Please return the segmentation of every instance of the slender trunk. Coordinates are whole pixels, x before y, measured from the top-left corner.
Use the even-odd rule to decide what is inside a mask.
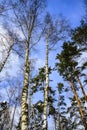
[[[85,128],[85,130],[87,130],[87,125],[86,121],[84,117],[84,112],[83,112],[81,107],[81,103],[80,99],[79,99],[77,94],[76,91],[76,90],[73,83],[71,82],[73,81],[70,81],[71,87],[73,92],[78,105],[80,116],[81,114],[81,118],[83,122],[83,124]]]
[[[24,82],[24,86],[22,92],[22,105],[21,103],[22,111],[21,124],[21,130],[28,130],[28,92],[29,78],[29,45],[28,43],[26,47],[26,51],[25,64],[25,69]]]
[[[7,52],[7,54],[2,64],[0,64],[0,73],[2,71],[7,61],[11,51],[14,44],[12,44],[9,48]]]
[[[54,114],[54,130],[56,130],[56,114]]]
[[[77,78],[78,82],[80,85],[80,87],[84,96],[84,98],[87,102],[87,96],[84,90],[81,82],[78,76]]]
[[[48,36],[46,39],[46,67],[45,65],[46,69],[46,86],[44,90],[44,105],[43,118],[43,130],[47,130],[48,127],[47,116],[48,102],[48,92],[49,80],[48,67]]]
[[[29,92],[28,90],[29,95],[28,96],[28,101],[29,99],[28,104],[29,104],[28,107],[29,105],[28,110],[28,118],[29,116],[28,123],[29,127],[28,130],[30,130],[30,124],[31,126],[30,121],[31,115],[32,109],[31,111],[32,107],[31,102],[31,98],[32,98],[30,94],[30,91]],[[30,87],[29,85],[29,91],[30,89]]]
[[[12,118],[10,129],[11,130],[12,130],[13,126],[14,120],[16,109],[17,104],[15,102],[15,105]]]
[[[61,130],[61,126],[60,119],[60,113],[58,111],[58,130]]]
[[[58,104],[58,130],[61,130],[61,126],[60,119],[60,97],[59,95]]]
[[[36,121],[35,117],[34,106],[32,106],[33,117],[34,121],[34,126],[33,130],[36,130]]]

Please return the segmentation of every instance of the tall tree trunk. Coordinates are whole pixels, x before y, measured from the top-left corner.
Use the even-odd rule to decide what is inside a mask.
[[[58,130],[61,130],[61,126],[60,119],[60,113],[58,111]]]
[[[43,130],[47,130],[48,126],[47,117],[47,113],[48,109],[47,111],[48,107],[48,92],[49,80],[48,67],[48,37],[46,37],[46,65],[45,63],[46,71],[46,86],[44,90],[44,105],[43,118]]]
[[[30,122],[31,114],[33,108],[31,104],[32,100],[31,102],[32,95],[31,97],[30,93],[31,89],[29,84],[28,96],[28,115],[29,119],[28,120],[28,126],[29,126],[28,130],[30,130],[30,124],[31,126]],[[30,71],[31,71],[31,70],[30,69]],[[29,80],[30,80],[30,79],[29,78]]]
[[[13,129],[13,126],[15,114],[17,105],[17,103],[15,103],[15,104],[12,117],[10,129],[11,130]]]
[[[36,121],[35,117],[34,106],[32,106],[32,110],[34,122],[34,125],[33,130],[34,130],[38,129],[36,127]]]
[[[81,114],[81,118],[83,122],[83,124],[85,128],[85,130],[87,130],[87,125],[86,121],[84,117],[84,112],[83,112],[81,107],[81,103],[80,99],[79,99],[77,94],[76,91],[76,90],[72,81],[70,81],[71,87],[73,92],[78,105],[80,116]]]
[[[21,130],[28,130],[28,92],[29,78],[29,42],[26,47],[26,51],[25,64],[25,69],[24,82],[24,86],[22,92],[22,105],[21,103],[22,111],[21,124]]]
[[[77,78],[78,82],[80,85],[80,87],[84,96],[84,98],[87,102],[87,96],[84,90],[81,82],[78,76]]]
[[[56,130],[56,123],[57,125],[56,120],[56,114],[54,114],[54,130]]]
[[[59,95],[58,104],[58,130],[61,130],[61,126],[60,119],[60,97]]]

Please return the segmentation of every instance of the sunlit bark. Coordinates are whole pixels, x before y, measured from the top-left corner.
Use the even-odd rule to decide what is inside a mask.
[[[47,120],[47,116],[48,104],[48,92],[49,80],[48,67],[48,36],[46,39],[46,66],[45,64],[46,70],[46,86],[44,90],[44,106],[43,119],[43,130],[47,130],[48,126]]]
[[[87,102],[87,96],[83,88],[83,86],[78,76],[77,79],[81,89],[84,96],[84,98]]]
[[[72,90],[78,105],[80,116],[81,114],[81,118],[83,122],[83,124],[85,128],[85,130],[87,130],[87,125],[86,121],[84,117],[84,113],[81,106],[81,102],[76,92],[76,90],[72,81],[70,81],[71,87]]]
[[[22,112],[21,123],[22,121],[21,126],[21,130],[28,130],[28,89],[29,79],[28,81],[29,77],[29,44],[27,44],[26,51],[25,64],[25,69],[24,82],[24,86],[22,92]]]

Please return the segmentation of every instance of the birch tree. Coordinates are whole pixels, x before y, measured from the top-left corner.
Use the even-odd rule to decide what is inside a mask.
[[[45,43],[46,49],[45,53],[46,51],[45,56],[45,61],[46,77],[46,84],[44,90],[44,105],[43,120],[43,130],[47,130],[48,128],[48,123],[47,119],[48,113],[48,95],[49,79],[49,75],[48,71],[49,65],[49,53],[57,43],[58,42],[64,39],[65,37],[65,31],[67,36],[67,32],[69,31],[69,27],[67,23],[67,21],[65,24],[65,19],[62,17],[61,17],[58,19],[53,20],[52,16],[48,13],[47,13],[45,17],[45,27],[44,31]]]
[[[38,92],[40,92],[40,96],[42,93],[43,99],[44,97],[44,89],[46,82],[46,71],[45,67],[41,68],[40,67],[38,75],[34,77],[31,81],[32,86],[31,89],[32,89],[31,94],[33,95]],[[53,90],[53,89],[50,85],[48,88],[48,107],[49,111],[47,116],[51,116],[49,115],[53,116],[55,112],[55,108],[54,108],[53,104],[55,101],[54,94],[55,96],[55,90]],[[40,113],[42,120],[39,122],[41,128],[40,129],[42,130],[44,128],[42,127],[43,121],[43,117],[42,119],[43,116],[44,105],[44,101],[40,99],[39,100],[36,104],[33,105],[37,108],[35,109]],[[48,74],[51,74],[53,70],[49,67],[48,70]],[[39,128],[37,127],[36,127],[37,129]],[[39,121],[39,116],[38,119]],[[37,125],[38,127],[38,124]]]
[[[21,0],[23,1],[17,0],[19,1],[11,1],[12,3],[13,11],[15,18],[16,24],[18,25],[19,29],[21,32],[23,37],[22,38],[24,39],[22,39],[25,44],[26,51],[25,52],[25,64],[24,79],[24,83],[22,93],[21,110],[22,111],[21,122],[21,130],[28,130],[28,94],[29,80],[30,64],[30,51],[33,45],[34,46],[37,42],[38,41],[34,41],[38,39],[37,38],[38,34],[35,33],[38,28],[40,24],[38,20],[39,17],[41,12],[42,12],[42,8],[43,10],[45,0],[39,1],[41,0],[27,0],[25,1]],[[33,42],[32,44],[32,39],[34,40]],[[36,37],[34,36],[37,35]]]
[[[12,34],[10,36],[9,30],[3,26],[1,26],[2,25],[3,25],[2,19],[1,21],[0,28],[0,46],[1,50],[0,48],[0,54],[4,56],[0,56],[0,61],[1,59],[0,64],[0,73],[4,67],[6,62],[7,62],[7,58],[8,59],[13,46],[14,41],[14,37],[13,39]],[[6,12],[11,9],[9,5],[4,1],[0,1],[0,19],[5,18],[8,16],[4,14],[6,13]],[[4,50],[4,55],[3,53]]]
[[[43,130],[47,130],[48,128],[48,123],[47,119],[48,115],[48,93],[49,81],[49,77],[48,66],[49,68],[48,61],[49,47],[49,43],[53,41],[51,41],[52,35],[54,35],[54,31],[55,33],[53,22],[51,17],[49,13],[48,12],[45,18],[45,35],[44,33],[45,37],[46,45],[45,43],[46,48],[45,61],[46,78],[46,84],[44,90],[44,103],[43,118]]]

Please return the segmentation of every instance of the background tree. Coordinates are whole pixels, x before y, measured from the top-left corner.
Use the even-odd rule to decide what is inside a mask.
[[[67,32],[68,28],[69,29],[67,22],[66,24],[65,21],[62,17],[60,21],[59,22],[57,18],[57,20],[53,20],[50,14],[48,12],[45,17],[45,24],[44,35],[46,43],[46,52],[45,56],[46,56],[45,60],[46,74],[46,85],[45,89],[44,102],[44,114],[43,118],[44,118],[43,126],[43,130],[47,130],[47,123],[48,125],[47,120],[47,111],[48,107],[47,109],[48,105],[48,93],[47,89],[48,91],[49,81],[49,77],[48,72],[49,64],[48,60],[49,62],[49,54],[50,50],[52,50],[55,45],[56,45],[58,41],[63,40],[65,37],[64,33]],[[59,28],[59,24],[60,22],[60,26]]]
[[[87,126],[86,123],[86,119],[85,121],[84,113],[81,106],[81,101],[78,96],[76,90],[76,81],[75,77],[74,72],[75,69],[78,64],[77,60],[76,62],[75,59],[75,58],[79,56],[81,54],[76,50],[78,50],[76,46],[73,44],[68,43],[64,43],[63,45],[63,49],[60,55],[59,53],[57,56],[57,59],[59,59],[59,62],[56,64],[58,68],[60,74],[62,75],[65,80],[70,82],[71,88],[73,92],[79,108],[79,110],[81,117],[82,120],[85,128],[85,130]]]
[[[40,96],[42,92],[43,96],[44,99],[44,95],[45,91],[44,91],[46,80],[46,75],[45,77],[46,73],[45,67],[41,68],[40,67],[38,75],[34,77],[31,81],[32,86],[31,89],[31,94],[33,94],[33,95],[38,92],[40,92]],[[54,115],[55,111],[54,103],[55,101],[54,97],[55,93],[55,91],[50,87],[52,86],[48,86],[48,112],[47,110],[48,114],[47,117],[51,115]],[[37,101],[34,105],[34,108],[40,113],[41,117],[42,121],[41,119],[41,125],[39,121],[39,123],[41,126],[40,130],[41,129],[43,129],[42,126],[43,120],[44,122],[43,116],[44,112],[43,114],[44,108],[43,109],[44,103],[44,101],[40,99],[41,100]],[[48,71],[50,75],[52,72],[52,70],[49,66]],[[38,127],[35,128],[38,129]],[[39,117],[38,118],[39,120]]]
[[[5,101],[1,102],[0,103],[0,129],[4,130],[6,130],[4,129],[9,130],[10,125],[9,121],[10,119],[10,115],[8,103]]]

